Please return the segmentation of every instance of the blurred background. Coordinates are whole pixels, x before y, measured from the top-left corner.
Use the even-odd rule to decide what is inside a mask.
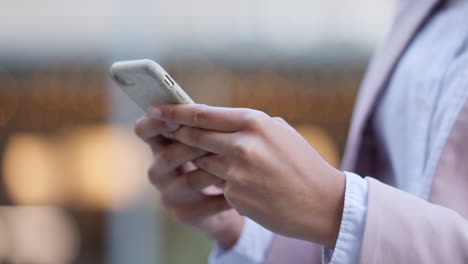
[[[108,75],[109,65],[116,60],[150,58],[160,63],[197,102],[214,105],[255,108],[286,119],[334,165],[338,165],[343,148],[356,92],[370,55],[388,31],[395,6],[394,0],[291,0],[287,1],[247,0],[226,1],[154,0],[0,0],[0,263],[56,264],[75,263],[205,263],[211,244],[201,233],[179,224],[165,215],[158,202],[158,195],[149,184],[146,173],[150,160],[149,151],[133,136],[132,125],[143,112],[112,83]]]

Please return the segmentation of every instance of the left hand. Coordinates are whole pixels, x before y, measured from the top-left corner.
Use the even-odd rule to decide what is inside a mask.
[[[155,118],[165,121],[184,125],[171,135],[183,144],[205,150],[211,153],[194,161],[198,167],[225,180],[224,194],[229,203],[241,214],[250,218],[272,231],[283,235],[316,242],[333,249],[340,227],[344,199],[345,181],[344,174],[327,163],[320,155],[304,138],[282,119],[273,118],[262,112],[249,109],[213,107],[193,104],[194,105],[172,105],[156,106],[152,111],[157,114]]]

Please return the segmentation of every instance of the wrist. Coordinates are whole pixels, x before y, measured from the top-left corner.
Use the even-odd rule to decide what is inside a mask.
[[[218,231],[211,234],[211,237],[218,243],[220,247],[226,250],[230,249],[235,245],[241,234],[243,227],[244,227],[245,217],[241,216],[237,214],[237,216],[229,219],[229,222],[226,223],[226,227]]]
[[[306,217],[302,217],[301,223],[297,225],[302,227],[303,232],[298,238],[321,244],[326,247],[332,249],[334,248],[339,233],[344,205],[345,187],[346,185],[345,180],[346,178],[344,173],[334,168],[327,176],[323,178],[321,187],[317,189],[308,207],[308,211],[313,213],[308,213]]]
[[[328,204],[328,212],[327,217],[323,223],[323,230],[326,230],[324,239],[322,243],[325,247],[332,249],[334,248],[339,234],[341,224],[344,205],[345,194],[346,184],[346,177],[344,173],[339,170],[334,185],[334,190],[331,194]]]

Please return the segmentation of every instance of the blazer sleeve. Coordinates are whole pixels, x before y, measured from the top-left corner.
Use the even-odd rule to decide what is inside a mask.
[[[367,217],[360,259],[360,263],[468,263],[468,221],[456,212],[450,209],[431,203],[368,177],[367,178],[369,189]]]

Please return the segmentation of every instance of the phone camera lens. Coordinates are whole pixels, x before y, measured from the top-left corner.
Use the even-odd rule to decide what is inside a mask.
[[[127,85],[127,83],[124,79],[117,75],[113,75],[114,79],[120,84],[123,85]]]

